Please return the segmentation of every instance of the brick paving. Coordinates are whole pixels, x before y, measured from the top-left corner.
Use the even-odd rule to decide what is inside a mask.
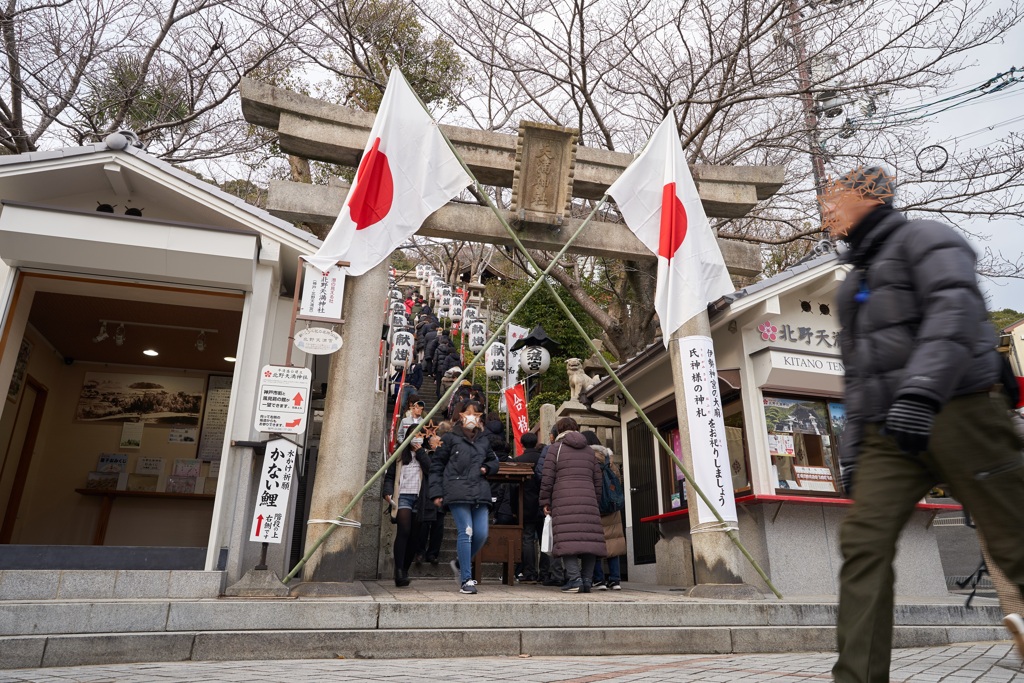
[[[619,683],[638,681],[646,683],[693,681],[727,683],[733,681],[783,683],[809,683],[832,680],[829,672],[835,657],[834,653],[793,653],[783,654],[657,656],[559,657],[501,657],[413,660],[312,660],[130,664],[0,671],[0,683],[30,682],[37,683],[167,683],[171,681],[221,681],[226,683],[315,681],[320,682],[375,681],[470,683],[493,681],[518,681],[544,683]],[[1009,643],[976,643],[940,647],[903,649],[894,651],[891,681],[950,682],[982,681],[986,683],[1024,682],[1024,667]]]

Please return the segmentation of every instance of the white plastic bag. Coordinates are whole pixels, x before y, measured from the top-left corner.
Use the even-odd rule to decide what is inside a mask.
[[[553,538],[552,519],[550,515],[546,515],[543,525],[541,540],[541,552],[549,554],[553,552]]]

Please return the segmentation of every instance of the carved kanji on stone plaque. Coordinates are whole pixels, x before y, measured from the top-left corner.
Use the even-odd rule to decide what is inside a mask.
[[[520,122],[513,186],[512,206],[520,222],[553,225],[561,225],[571,202],[578,130],[551,125],[529,122]]]

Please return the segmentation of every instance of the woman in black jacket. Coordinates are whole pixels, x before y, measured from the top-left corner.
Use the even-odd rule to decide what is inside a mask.
[[[430,496],[438,508],[444,506],[451,511],[457,531],[457,561],[453,561],[452,566],[459,580],[461,593],[477,594],[476,581],[472,579],[472,560],[484,545],[488,534],[488,521],[492,499],[490,486],[485,477],[498,471],[498,461],[487,437],[481,433],[483,408],[478,402],[468,401],[457,409],[458,423],[445,435],[433,458],[430,473]]]
[[[421,524],[433,522],[436,518],[436,507],[429,504],[427,495],[431,460],[428,451],[423,448],[423,437],[421,433],[413,438],[410,445],[390,467],[385,475],[383,486],[383,496],[390,506],[392,521],[397,524],[394,546],[394,578],[396,587],[404,587],[409,585],[408,571],[414,555],[412,539],[418,538]],[[398,492],[396,497],[396,480],[398,484]]]

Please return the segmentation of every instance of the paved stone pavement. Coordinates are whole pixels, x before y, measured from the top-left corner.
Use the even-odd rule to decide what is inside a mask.
[[[731,681],[783,683],[832,680],[829,672],[836,655],[832,653],[793,653],[765,655],[731,655],[484,658],[412,660],[319,660],[169,663],[90,666],[0,671],[0,683],[30,682],[37,683],[168,683],[172,681],[213,681],[226,683],[315,681],[322,682],[362,681],[477,683],[488,681],[525,681],[541,683],[596,683],[694,681],[727,683]],[[982,681],[987,683],[1024,682],[1024,667],[1009,643],[978,643],[942,647],[903,649],[894,651],[891,681],[950,682]]]

